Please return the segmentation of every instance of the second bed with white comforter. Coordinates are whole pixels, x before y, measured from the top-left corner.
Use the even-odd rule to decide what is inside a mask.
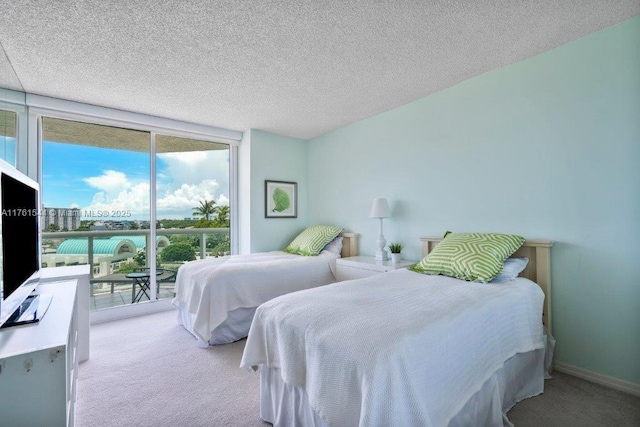
[[[429,276],[406,270],[399,270],[368,278],[342,282],[302,292],[282,296],[265,303],[256,311],[240,366],[253,371],[259,366],[278,374],[284,384],[299,391],[313,410],[313,416],[330,426],[355,425],[410,425],[443,426],[449,424],[478,391],[514,356],[545,349],[545,335],[541,320],[544,294],[534,282],[523,278],[503,284],[478,284],[442,276]],[[543,370],[540,366],[537,376],[531,395],[542,392]],[[502,417],[502,408],[498,408],[498,417]]]

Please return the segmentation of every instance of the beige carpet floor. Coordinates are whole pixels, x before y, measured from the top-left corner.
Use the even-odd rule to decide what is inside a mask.
[[[238,368],[245,341],[202,349],[197,347],[194,338],[176,322],[176,311],[170,311],[140,317],[93,325],[91,329],[91,355],[89,360],[81,364],[79,370],[76,425],[80,427],[125,426],[269,426],[259,419],[258,394],[259,379],[257,373],[249,373]],[[517,427],[536,426],[640,426],[640,398],[612,390],[560,373],[554,373],[554,378],[546,381],[544,394],[519,403],[507,415]]]

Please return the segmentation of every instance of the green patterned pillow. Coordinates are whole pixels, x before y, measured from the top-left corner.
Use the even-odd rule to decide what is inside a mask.
[[[416,272],[435,275],[440,274],[464,280],[487,283],[499,274],[506,259],[522,246],[525,240],[522,236],[493,233],[448,233],[443,240],[422,260],[410,269]]]
[[[342,232],[342,228],[333,226],[317,225],[307,228],[294,239],[284,250],[289,253],[310,256],[316,256],[322,251],[324,247]]]

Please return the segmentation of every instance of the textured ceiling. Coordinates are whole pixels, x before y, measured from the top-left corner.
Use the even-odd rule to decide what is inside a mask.
[[[412,101],[475,76],[524,59],[640,14],[640,0],[489,0],[461,1],[303,0],[257,1],[232,0],[214,1],[83,0],[33,1],[0,0],[0,87],[142,113],[242,131],[253,128],[306,139]]]

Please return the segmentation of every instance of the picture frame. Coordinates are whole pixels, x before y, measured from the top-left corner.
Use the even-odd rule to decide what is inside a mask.
[[[297,218],[297,183],[285,181],[265,180],[265,218]]]

